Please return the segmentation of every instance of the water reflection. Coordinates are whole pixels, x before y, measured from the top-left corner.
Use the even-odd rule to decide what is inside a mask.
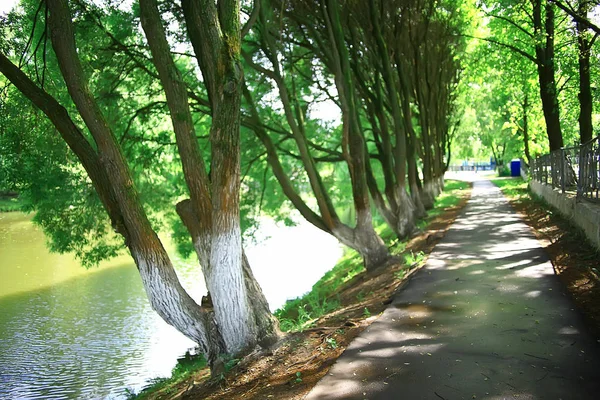
[[[33,226],[29,217],[16,213],[0,214],[0,398],[39,399],[122,398],[125,394],[124,388],[141,389],[150,378],[169,375],[176,361],[193,343],[164,322],[152,311],[142,287],[136,268],[127,256],[95,269],[85,270],[70,255],[49,254],[42,232]],[[339,246],[331,237],[307,225],[291,228],[284,228],[265,222],[260,243],[248,248],[248,256],[272,308],[278,307],[288,298],[303,294],[325,272],[332,267],[341,254]],[[204,283],[195,261],[172,257],[183,285],[196,300],[205,292]],[[295,275],[291,285],[282,285],[284,281],[290,282],[291,272]]]
[[[136,270],[132,265],[124,265],[75,278],[39,291],[9,296],[0,299],[0,377],[0,397],[55,398],[94,398],[123,394],[122,388],[127,386],[139,389],[150,376],[166,376],[173,367],[175,358],[193,344],[159,319],[149,307]]]

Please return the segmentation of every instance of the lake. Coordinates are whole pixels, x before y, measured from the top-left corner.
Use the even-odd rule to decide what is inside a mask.
[[[44,233],[32,224],[30,216],[20,213],[0,213],[0,399],[73,399],[124,398],[126,387],[137,392],[152,378],[169,376],[178,358],[194,347],[193,343],[163,321],[151,310],[135,266],[128,256],[123,256],[89,270],[80,266],[73,256],[53,254],[46,249]],[[288,299],[304,294],[342,256],[342,249],[335,239],[307,223],[292,227],[282,227],[265,218],[257,235],[258,242],[245,248],[256,277],[263,289],[272,309],[278,308]],[[183,259],[175,254],[172,245],[164,240],[183,285],[197,301],[205,294],[205,286],[196,261]]]

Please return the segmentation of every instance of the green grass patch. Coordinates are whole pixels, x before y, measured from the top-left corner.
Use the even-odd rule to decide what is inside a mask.
[[[22,200],[21,200],[17,197],[0,197],[0,212],[6,212],[21,211],[23,208],[24,204]]]
[[[314,285],[311,291],[300,297],[292,300],[288,300],[283,307],[275,311],[275,316],[279,319],[280,327],[283,331],[299,331],[311,327],[318,318],[337,309],[340,305],[340,301],[334,294],[341,286],[365,270],[362,259],[358,253],[352,250],[347,250],[341,260]]]
[[[125,389],[125,394],[127,399],[132,400],[134,399],[139,400],[148,398],[151,395],[161,390],[167,395],[174,394],[177,384],[186,379],[193,373],[199,370],[207,367],[207,363],[205,359],[202,355],[191,355],[188,352],[184,357],[180,358],[172,371],[171,377],[167,378],[156,378],[149,381],[149,385],[137,394],[132,389]]]
[[[514,199],[520,199],[524,197],[530,197],[528,186],[527,182],[520,177],[511,178],[509,177],[505,177],[503,178],[497,178],[491,180],[493,184],[499,187],[504,194]]]
[[[418,222],[416,227],[423,229],[428,224],[429,220],[443,213],[448,208],[457,206],[460,202],[461,198],[459,195],[460,192],[469,188],[470,186],[468,182],[452,180],[446,180],[444,190],[437,198],[434,204],[434,208],[428,211],[428,217]]]

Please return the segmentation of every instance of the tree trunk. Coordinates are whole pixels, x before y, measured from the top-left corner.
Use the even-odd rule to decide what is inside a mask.
[[[589,29],[586,24],[580,22],[576,22],[577,37],[578,43],[579,91],[579,95],[580,111],[578,119],[580,131],[580,143],[582,144],[592,140],[593,134],[592,118],[593,110],[593,98],[591,90],[590,77],[590,68],[591,42],[587,37]],[[589,6],[582,0],[580,0],[578,13],[582,18],[587,19],[587,11]]]
[[[397,225],[396,231],[401,239],[411,233],[415,225],[414,206],[411,199],[406,192],[407,156],[406,134],[404,128],[405,121],[403,119],[400,107],[398,85],[395,80],[392,70],[392,64],[386,43],[383,37],[379,10],[375,3],[375,0],[369,0],[369,10],[373,27],[373,32],[381,60],[381,71],[385,85],[387,94],[392,111],[392,117],[396,142],[394,150],[395,181]],[[405,117],[409,117],[405,111]]]
[[[545,120],[547,129],[550,151],[554,151],[563,147],[563,140],[560,122],[558,96],[555,75],[554,46],[554,9],[552,4],[548,3],[545,4],[545,20],[542,24],[542,0],[534,0],[533,15],[534,27],[537,37],[543,36],[544,40],[536,41],[535,48],[538,72],[540,95]]]
[[[260,337],[255,321],[272,320],[267,306],[256,310],[261,315],[254,315],[248,291],[247,279],[255,295],[264,297],[246,262],[245,271],[242,265],[242,252],[239,216],[240,161],[239,139],[241,91],[243,77],[236,54],[240,53],[239,22],[239,5],[235,0],[218,10],[213,3],[206,1],[203,13],[198,12],[198,4],[185,4],[186,22],[197,23],[189,31],[211,100],[212,122],[210,138],[212,146],[211,182],[209,182],[197,141],[187,97],[187,90],[180,73],[173,61],[157,5],[155,0],[140,0],[141,21],[166,95],[187,185],[190,191],[191,201],[178,204],[178,211],[193,238],[197,254],[202,266],[219,332],[227,353],[237,355],[255,346]],[[267,342],[275,332],[266,332],[264,325],[261,333],[267,335]],[[202,40],[211,42],[209,46],[197,44]],[[228,35],[228,40],[223,40],[222,34]],[[216,27],[217,23],[229,25]],[[271,324],[276,331],[276,325]]]
[[[377,234],[372,226],[370,213],[366,214],[357,212],[357,227],[352,229],[342,225],[335,228],[333,232],[334,236],[342,243],[358,252],[363,258],[365,269],[370,272],[386,265],[389,261],[393,259],[390,255],[387,247],[381,238]]]
[[[421,197],[418,182],[418,172],[415,153],[413,140],[409,140],[411,144],[408,156],[408,173],[410,192],[412,201],[415,206],[415,217],[419,219],[427,216],[427,213]]]
[[[371,270],[383,265],[390,257],[388,249],[373,228],[366,173],[366,166],[365,143],[360,124],[356,97],[349,59],[349,55],[344,38],[337,0],[327,0],[323,6],[323,12],[332,44],[335,61],[335,81],[342,107],[343,127],[343,135],[342,146],[348,148],[343,150],[350,173],[352,184],[352,191],[357,223],[354,232],[355,244],[365,261],[365,269]]]
[[[528,89],[526,83],[525,83],[523,88],[524,92],[524,98],[522,106],[523,116],[523,131],[524,151],[528,164],[531,165],[532,157],[530,152],[529,141],[529,133],[528,116],[529,102]]]

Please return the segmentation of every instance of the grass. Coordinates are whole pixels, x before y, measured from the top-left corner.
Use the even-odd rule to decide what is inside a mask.
[[[126,398],[130,400],[135,399],[139,400],[144,399],[161,390],[166,394],[175,394],[169,392],[169,390],[173,391],[176,384],[188,378],[193,373],[206,367],[207,363],[205,359],[202,355],[191,355],[188,352],[184,357],[179,359],[176,365],[172,370],[171,377],[167,378],[156,378],[151,380],[148,385],[140,392],[136,394],[132,389],[125,389]]]
[[[22,210],[22,209],[24,205],[22,201],[17,197],[7,197],[1,196],[0,199],[0,212],[9,212],[18,211]]]
[[[499,187],[503,193],[513,199],[517,200],[521,199],[525,197],[530,197],[530,193],[529,191],[527,182],[520,177],[514,178],[504,177],[506,178],[502,178],[491,179],[492,183]]]
[[[456,195],[456,191],[466,190],[470,186],[468,182],[451,180],[447,180],[445,183],[444,191],[439,195],[434,204],[434,208],[428,212],[428,217],[418,223],[422,225],[418,227],[421,228],[426,226],[431,219],[443,213],[448,208],[458,205],[460,201],[460,197]]]

